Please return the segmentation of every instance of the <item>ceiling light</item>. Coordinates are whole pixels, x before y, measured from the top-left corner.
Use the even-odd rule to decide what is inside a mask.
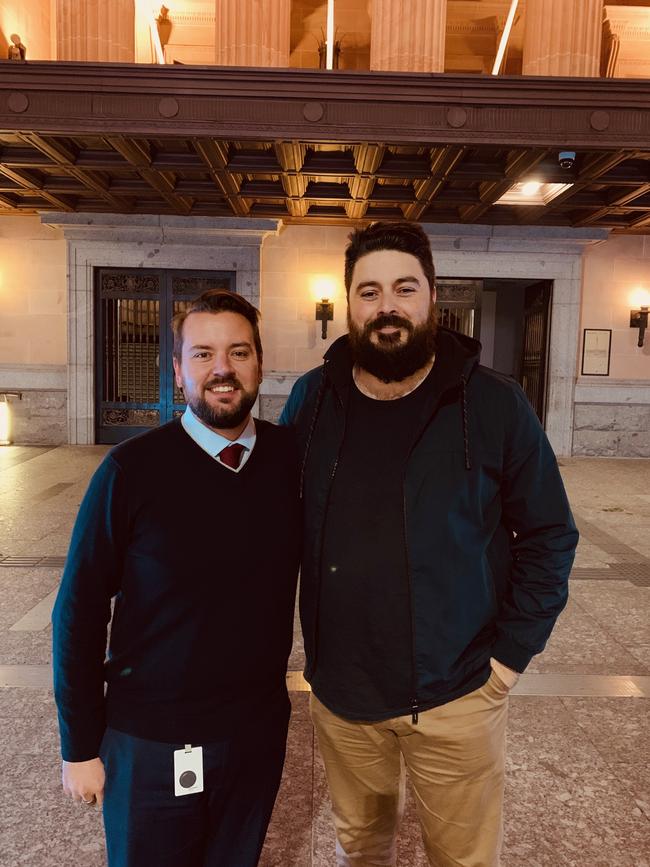
[[[548,183],[532,182],[518,182],[512,185],[508,191],[494,203],[500,205],[544,206],[566,190],[570,188],[573,184]]]
[[[542,185],[540,182],[534,181],[529,181],[521,185],[521,193],[525,196],[531,196],[537,193],[540,189]]]

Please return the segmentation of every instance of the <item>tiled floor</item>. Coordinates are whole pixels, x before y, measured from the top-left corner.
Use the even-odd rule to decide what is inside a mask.
[[[505,837],[502,867],[650,867],[650,483],[650,461],[563,459],[562,470],[583,536],[572,578],[571,599],[544,654],[536,658],[518,685],[510,704]],[[102,447],[0,448],[0,835],[0,866],[40,867],[105,866],[101,820],[95,810],[72,805],[61,796],[55,714],[49,687],[50,611],[72,522],[89,476],[105,451]],[[289,681],[294,709],[285,774],[262,860],[263,867],[332,867],[334,845],[323,770],[309,720],[307,691],[301,677],[302,645],[297,631]],[[410,799],[399,840],[399,867],[421,867],[426,864]]]

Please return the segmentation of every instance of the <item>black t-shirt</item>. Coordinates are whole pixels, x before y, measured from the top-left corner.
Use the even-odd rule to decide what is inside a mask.
[[[422,407],[420,386],[405,397],[393,400],[378,400],[366,397],[352,385],[345,437],[330,495],[325,526],[319,608],[317,665],[311,683],[314,694],[332,711],[344,717],[372,719],[385,718],[410,705],[412,696],[412,664],[410,595],[405,530],[403,482],[405,465],[415,436]]]

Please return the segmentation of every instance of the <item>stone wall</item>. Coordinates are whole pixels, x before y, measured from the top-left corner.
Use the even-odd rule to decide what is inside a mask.
[[[287,396],[274,396],[260,395],[259,407],[260,405],[259,418],[266,420],[273,423],[277,423],[285,403]]]
[[[618,404],[607,405],[597,404],[576,405],[574,429],[574,437],[573,454],[585,456],[630,457],[650,457],[650,406],[630,406]]]
[[[278,372],[272,371],[266,373],[260,389],[259,403],[256,415],[260,418],[276,423],[293,386],[300,374],[289,372]]]
[[[11,420],[11,439],[15,444],[57,445],[68,441],[67,416],[67,381],[65,365],[36,365],[4,364],[0,363],[0,391],[20,394],[21,398],[9,397]]]
[[[593,383],[582,378],[576,387],[576,402],[574,420],[573,455],[582,456],[627,457],[650,457],[650,386],[642,382],[624,381]]]
[[[28,390],[22,392],[22,400],[11,399],[12,431],[12,439],[15,444],[57,445],[67,443],[68,439],[67,424],[67,395],[65,390]]]

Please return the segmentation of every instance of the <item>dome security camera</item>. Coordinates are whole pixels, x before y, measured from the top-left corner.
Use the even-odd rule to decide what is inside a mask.
[[[558,161],[561,168],[566,170],[573,169],[575,165],[576,157],[576,152],[570,151],[563,151],[558,153]]]

